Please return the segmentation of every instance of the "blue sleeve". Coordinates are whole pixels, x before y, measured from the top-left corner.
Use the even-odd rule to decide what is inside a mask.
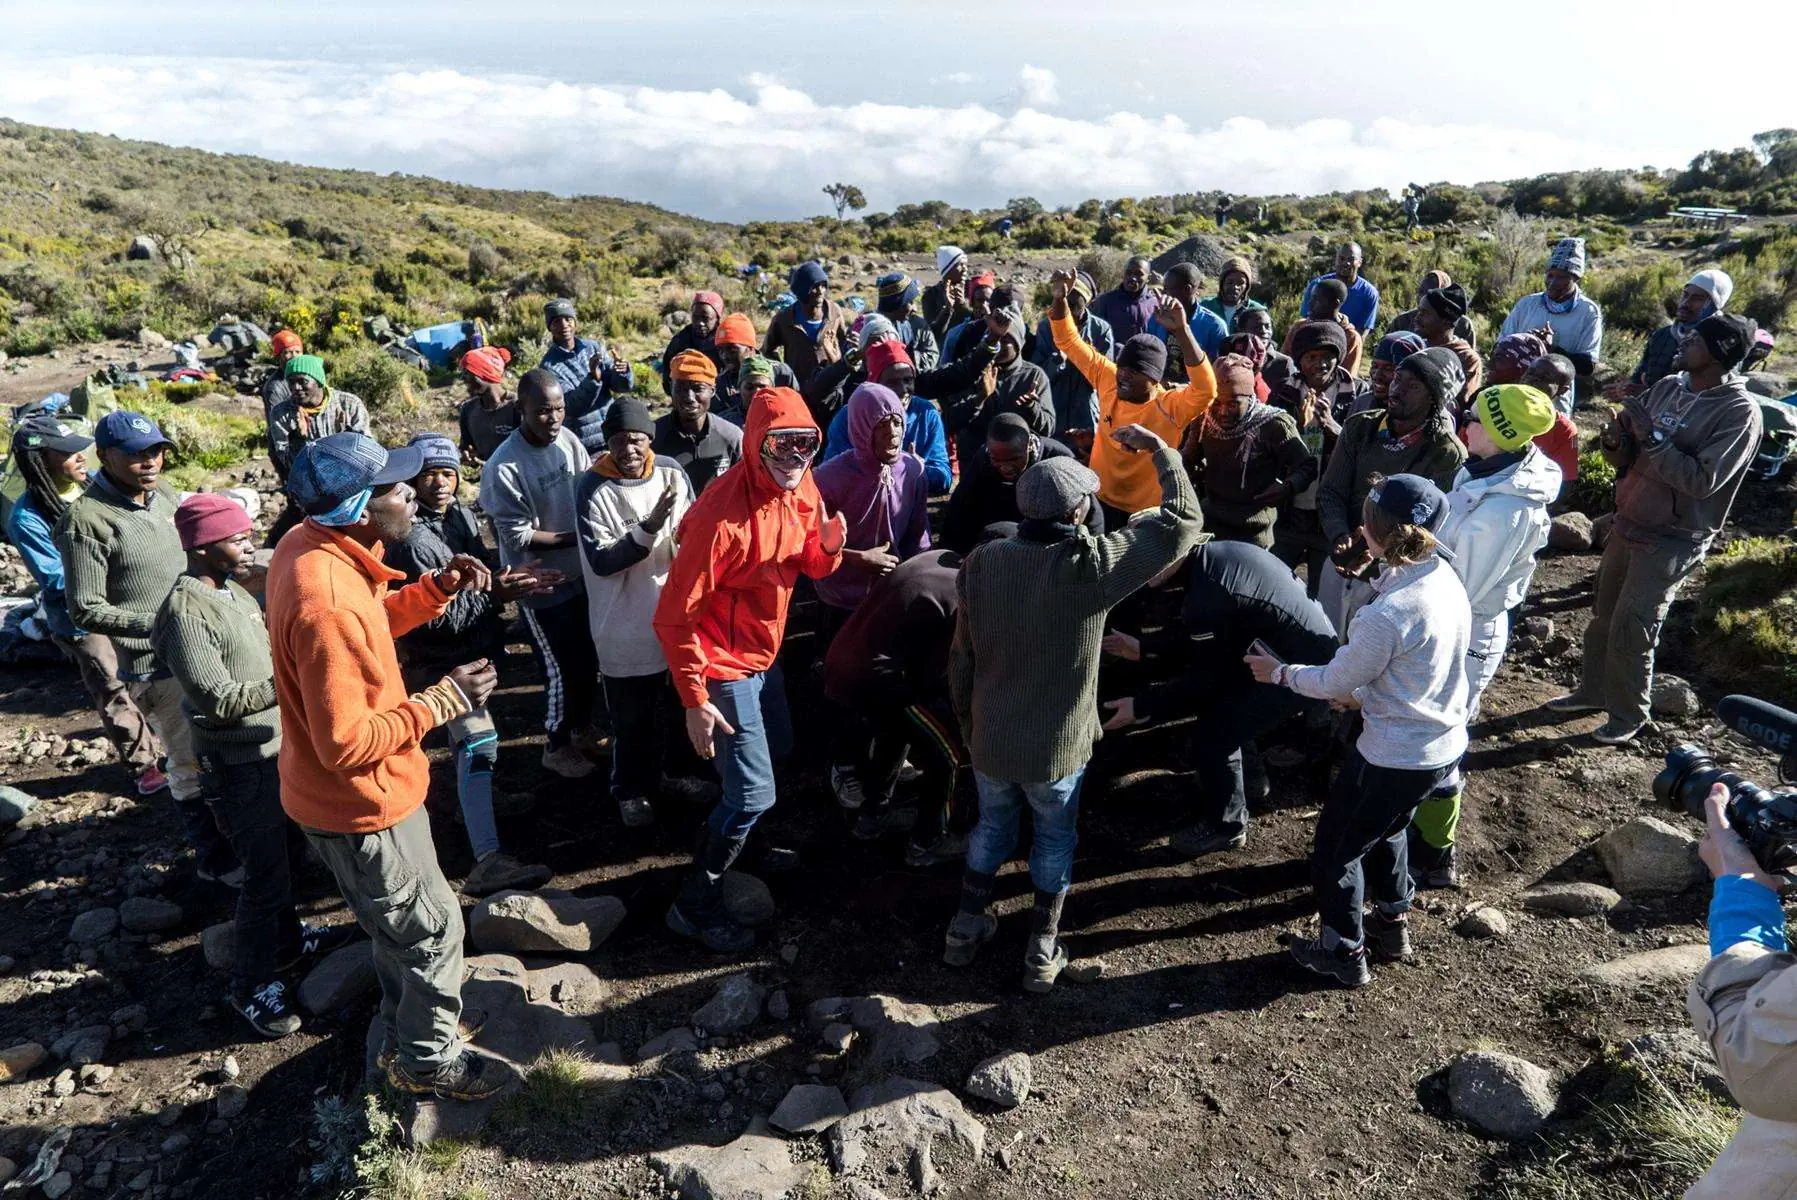
[[[939,358],[939,364],[946,364],[954,360],[962,332],[968,323],[964,321],[948,331],[941,347]]]
[[[1307,283],[1301,300],[1300,313],[1301,318],[1308,319],[1310,302],[1317,280],[1313,279]]]
[[[1777,894],[1761,884],[1735,876],[1724,876],[1716,880],[1709,912],[1709,937],[1712,956],[1719,955],[1736,944],[1752,941],[1776,953],[1788,950],[1783,910]]]
[[[1364,335],[1368,335],[1377,322],[1381,296],[1376,285],[1372,285],[1369,280],[1368,287],[1372,297],[1371,305],[1366,317],[1366,325],[1359,331]]]
[[[947,494],[952,486],[952,474],[949,458],[946,431],[939,412],[931,405],[926,408],[920,408],[916,416],[913,451],[923,459],[928,490],[931,495]]]
[[[1150,319],[1144,329],[1144,333],[1151,335],[1165,343],[1170,342],[1170,332],[1159,321],[1158,317]]]
[[[7,528],[11,540],[20,553],[27,569],[45,593],[60,596],[65,590],[63,561],[54,544],[51,528],[35,508],[16,501],[10,512]]]
[[[1223,321],[1208,310],[1200,308],[1195,310],[1191,323],[1191,330],[1195,340],[1208,357],[1214,361],[1219,356],[1223,342],[1227,336],[1227,328]]]
[[[824,453],[821,461],[825,461],[851,449],[848,435],[847,420],[847,406],[843,405],[833,416],[829,425]]]

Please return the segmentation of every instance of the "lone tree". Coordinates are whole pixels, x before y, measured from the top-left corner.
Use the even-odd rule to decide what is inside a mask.
[[[826,186],[822,189],[830,198],[835,208],[838,221],[842,219],[848,210],[860,211],[867,207],[867,200],[860,188],[850,184],[838,182]]]

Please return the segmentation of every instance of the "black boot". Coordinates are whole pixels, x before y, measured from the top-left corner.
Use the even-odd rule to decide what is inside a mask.
[[[692,870],[684,881],[675,902],[665,915],[668,928],[679,935],[697,940],[716,953],[741,953],[753,946],[753,932],[738,924],[723,906],[722,878],[741,852],[746,839],[726,837],[712,830],[708,822],[701,830],[701,841]]]
[[[1042,993],[1050,991],[1067,962],[1066,952],[1058,943],[1058,928],[1066,892],[1050,893],[1037,889],[1032,914],[1032,933],[1026,948],[1023,988],[1028,991]]]

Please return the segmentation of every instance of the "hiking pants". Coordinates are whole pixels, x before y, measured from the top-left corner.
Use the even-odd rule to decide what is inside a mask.
[[[1585,634],[1580,692],[1605,705],[1611,718],[1635,727],[1648,721],[1656,648],[1660,630],[1678,587],[1703,559],[1702,549],[1689,545],[1669,547],[1636,543],[1617,535],[1608,540],[1598,574],[1592,619]]]
[[[1343,943],[1357,947],[1363,940],[1362,910],[1368,887],[1381,912],[1392,917],[1411,909],[1415,886],[1409,874],[1407,828],[1416,809],[1453,769],[1452,765],[1431,769],[1402,769],[1369,765],[1356,748],[1350,749],[1318,819],[1314,835],[1311,866],[1312,883],[1322,921],[1324,944],[1330,948]]]

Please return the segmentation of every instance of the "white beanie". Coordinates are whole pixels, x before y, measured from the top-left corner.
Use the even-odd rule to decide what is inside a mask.
[[[1695,273],[1686,286],[1699,288],[1710,296],[1716,310],[1720,312],[1725,309],[1734,289],[1733,281],[1727,273],[1719,268],[1711,268]]]
[[[936,252],[936,265],[940,275],[945,275],[958,262],[965,260],[966,254],[961,248],[951,245],[939,246]]]

